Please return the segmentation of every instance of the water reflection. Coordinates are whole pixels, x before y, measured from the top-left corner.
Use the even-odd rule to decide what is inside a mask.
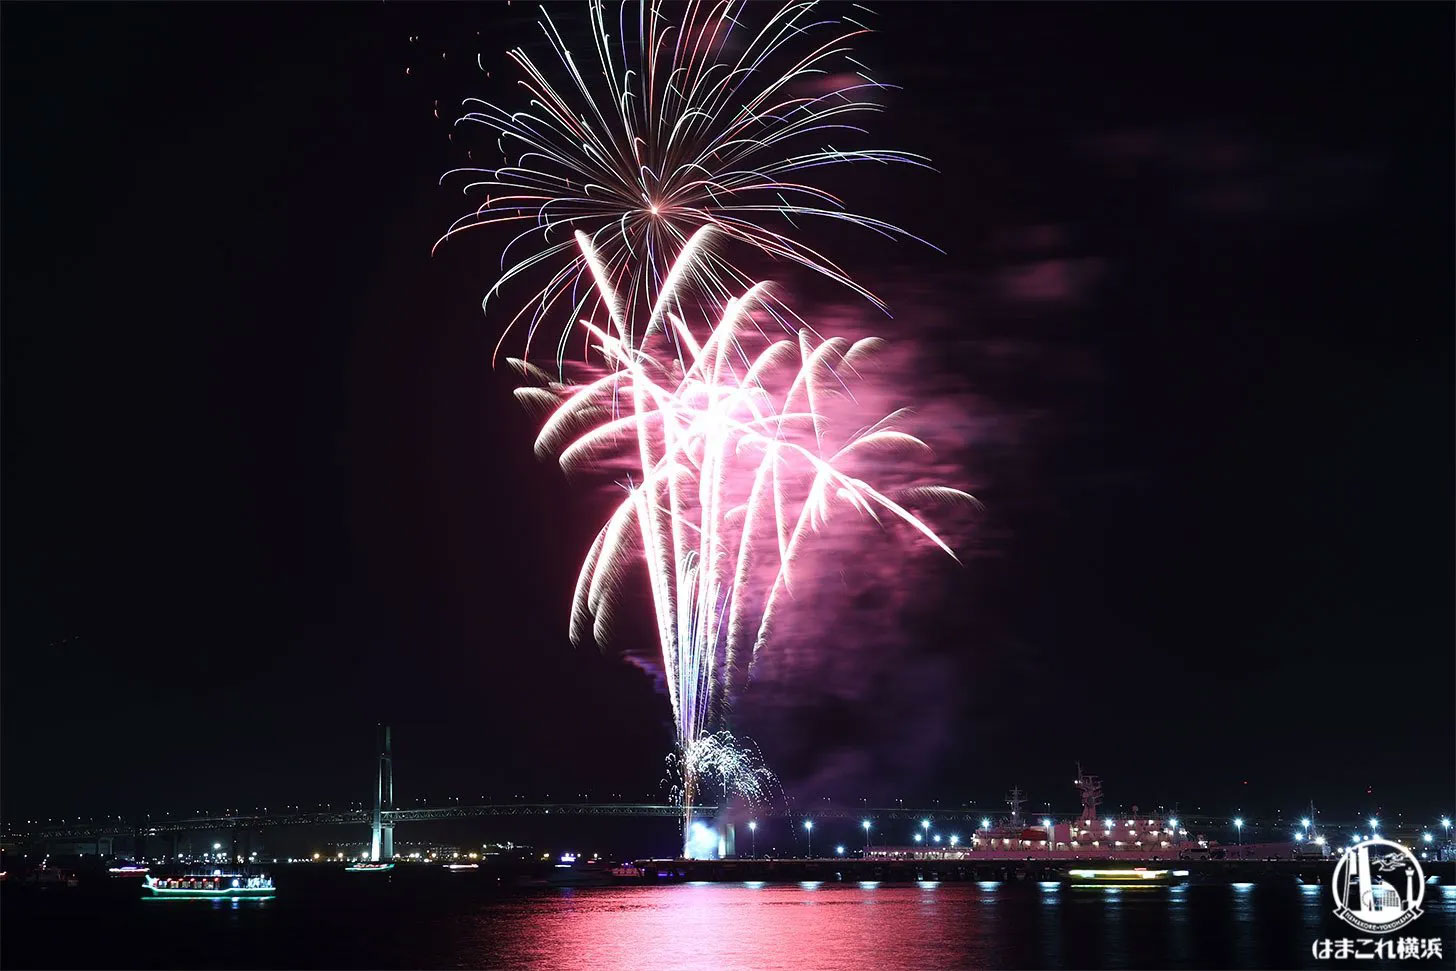
[[[871,965],[877,971],[1020,967],[1268,968],[1312,966],[1309,945],[1316,938],[1349,936],[1316,885],[1273,881],[1257,885],[1201,884],[1161,888],[1097,887],[1082,889],[1052,881],[893,883],[825,880],[800,883],[704,883],[415,899],[407,894],[351,899],[346,907],[327,897],[288,894],[266,906],[128,907],[114,926],[94,926],[97,934],[167,942],[173,953],[195,954],[198,967],[224,938],[235,966],[468,967],[620,971],[714,968],[798,971]],[[1421,935],[1444,934],[1451,952],[1456,886],[1427,894],[1429,913],[1415,929]],[[6,939],[12,938],[16,921],[7,918]],[[399,933],[400,926],[418,926],[422,933]]]

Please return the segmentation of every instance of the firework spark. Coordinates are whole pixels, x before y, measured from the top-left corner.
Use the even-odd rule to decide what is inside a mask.
[[[553,383],[545,372],[520,360],[511,362],[536,382],[517,391],[518,398],[550,409],[536,443],[538,455],[556,456],[566,472],[602,467],[620,471],[624,496],[595,538],[578,577],[570,626],[572,640],[606,643],[621,583],[633,566],[645,563],[682,763],[682,789],[687,815],[706,770],[758,778],[729,755],[720,729],[732,698],[773,631],[775,616],[794,595],[794,562],[819,533],[851,512],[883,525],[898,521],[954,558],[952,550],[910,507],[976,500],[961,490],[920,482],[886,484],[869,480],[887,467],[902,479],[909,458],[929,452],[925,443],[902,429],[908,414],[904,409],[863,422],[855,412],[853,387],[884,342],[878,339],[819,339],[804,328],[792,339],[769,340],[754,320],[766,302],[761,284],[730,300],[702,340],[676,312],[661,307],[673,294],[666,290],[651,315],[665,317],[664,328],[635,344],[622,306],[590,238],[579,232],[576,239],[610,317],[605,326],[581,321],[605,367],[599,377],[576,383]],[[681,281],[708,250],[711,228],[703,227],[687,242],[667,278]]]
[[[760,253],[810,268],[873,300],[872,295],[825,255],[783,232],[799,219],[830,219],[891,236],[910,235],[888,223],[849,211],[838,197],[807,181],[823,167],[857,163],[927,165],[919,156],[886,149],[848,149],[831,144],[860,135],[860,116],[882,110],[872,97],[882,87],[851,55],[851,43],[869,30],[855,19],[823,15],[812,0],[753,10],[745,0],[688,3],[676,21],[654,0],[609,11],[603,0],[591,0],[592,59],[580,64],[549,14],[543,10],[540,25],[559,66],[544,69],[521,47],[510,52],[529,98],[527,109],[513,111],[472,98],[458,124],[481,125],[497,133],[501,166],[452,170],[471,178],[465,192],[487,192],[485,201],[453,224],[439,242],[473,226],[508,225],[520,231],[503,249],[500,275],[483,304],[518,277],[546,277],[546,283],[517,311],[500,338],[525,321],[525,359],[541,324],[559,305],[573,321],[597,298],[592,276],[611,279],[628,331],[615,336],[631,349],[641,338],[630,329],[670,286],[667,263],[703,225]],[[688,265],[697,281],[696,294],[718,307],[750,282],[732,261],[715,251]],[[599,265],[594,266],[573,240],[576,230],[587,233]],[[569,329],[555,346],[558,365],[565,352]],[[773,10],[760,27],[749,26],[761,9]]]

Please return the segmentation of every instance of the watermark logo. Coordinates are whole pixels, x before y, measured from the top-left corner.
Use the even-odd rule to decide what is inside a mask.
[[[1351,926],[1370,933],[1390,934],[1409,924],[1420,916],[1425,893],[1424,875],[1416,856],[1403,845],[1383,838],[1371,838],[1347,847],[1333,873],[1332,890],[1336,906],[1334,913]]]

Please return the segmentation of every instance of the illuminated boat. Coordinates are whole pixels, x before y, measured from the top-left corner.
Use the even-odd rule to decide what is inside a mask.
[[[143,887],[153,897],[208,898],[270,898],[276,893],[271,877],[226,873],[219,870],[210,874],[158,877],[146,876]]]
[[[381,872],[386,872],[394,869],[394,863],[390,862],[361,862],[344,867],[346,872],[366,873]]]
[[[1165,886],[1187,882],[1189,871],[1181,869],[1158,869],[1143,867],[1102,867],[1098,868],[1075,868],[1067,870],[1067,876],[1072,885],[1091,886]]]

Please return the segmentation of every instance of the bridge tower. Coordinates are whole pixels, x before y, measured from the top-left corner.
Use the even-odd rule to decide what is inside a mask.
[[[377,727],[377,777],[372,822],[371,861],[389,860],[393,858],[393,823],[384,821],[383,813],[395,809],[392,773],[391,731],[389,726],[381,723]]]

